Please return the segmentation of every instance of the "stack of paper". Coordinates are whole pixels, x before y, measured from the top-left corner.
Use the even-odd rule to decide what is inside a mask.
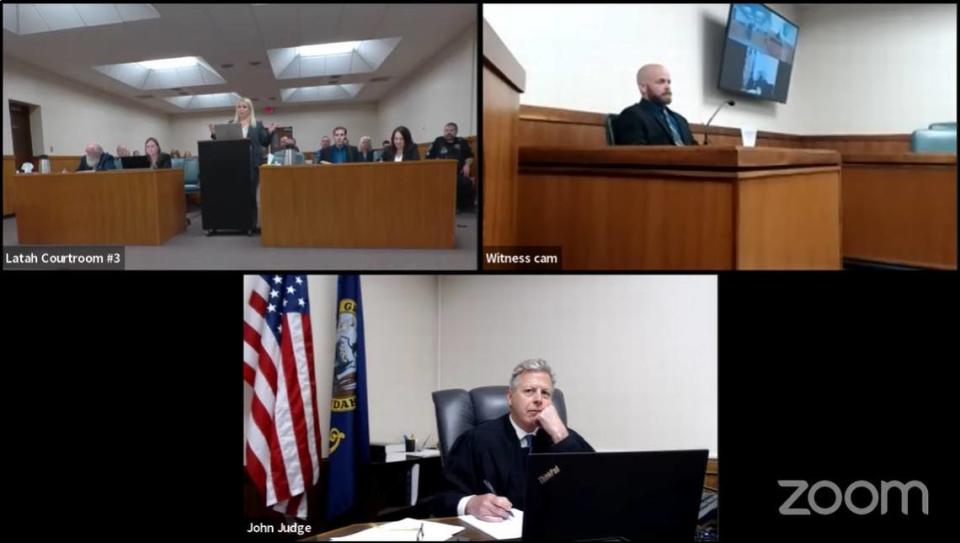
[[[440,451],[437,449],[422,449],[424,450],[413,452],[409,452],[405,454],[416,457],[425,458],[429,457],[440,456]]]
[[[422,525],[423,535],[419,541],[445,541],[465,528],[441,523],[418,520],[409,518],[385,524],[347,536],[330,538],[334,541],[418,541],[417,535]]]
[[[518,539],[522,537],[523,513],[520,509],[512,508],[513,518],[507,519],[500,522],[489,522],[481,520],[472,515],[458,517],[463,521],[475,527],[496,539]]]

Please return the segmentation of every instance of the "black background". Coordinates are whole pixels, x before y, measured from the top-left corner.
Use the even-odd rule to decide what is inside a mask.
[[[720,533],[722,541],[784,541],[898,539],[912,541],[930,540],[957,511],[955,495],[956,372],[957,282],[955,273],[732,273],[719,276],[719,382]],[[35,535],[93,535],[99,540],[189,539],[229,541],[237,531],[241,500],[239,423],[242,274],[238,273],[4,273],[7,437],[8,521]],[[930,489],[930,516],[923,516],[915,499],[909,518],[900,514],[897,502],[886,516],[839,513],[826,517],[781,517],[777,508],[792,491],[778,487],[777,479],[834,480],[843,490],[851,481],[920,480]],[[830,493],[817,494],[819,504],[830,504]],[[865,493],[853,495],[859,505],[867,501]]]

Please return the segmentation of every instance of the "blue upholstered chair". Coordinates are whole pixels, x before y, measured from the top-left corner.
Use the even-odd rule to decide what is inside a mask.
[[[955,132],[957,129],[957,122],[940,122],[938,123],[933,123],[929,125],[929,129],[934,130],[951,130]]]
[[[199,163],[198,158],[194,157],[189,158],[179,159],[183,161],[184,181],[184,186],[186,194],[196,193],[200,191],[199,178]]]
[[[918,153],[951,153],[956,154],[957,150],[957,137],[956,122],[952,123],[937,123],[931,124],[929,128],[914,131],[911,138],[911,151]]]

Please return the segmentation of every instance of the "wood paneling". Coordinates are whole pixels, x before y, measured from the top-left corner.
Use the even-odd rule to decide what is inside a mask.
[[[403,248],[452,248],[454,244],[456,160],[423,160],[399,163],[357,163],[332,166],[261,166],[260,174],[262,242],[264,246],[294,247]]]
[[[605,124],[606,114],[535,106],[523,105],[520,109],[520,145],[589,147],[606,145]],[[769,147],[807,149],[827,149],[845,153],[864,152],[902,153],[910,151],[910,134],[874,135],[798,135],[758,130],[757,147]],[[709,144],[722,146],[741,145],[739,129],[712,125],[709,129]],[[703,143],[705,131],[704,124],[690,123],[691,131],[698,142]]]
[[[76,171],[82,157],[79,155],[75,156],[69,155],[50,155],[49,158],[51,166],[51,172],[58,173],[66,173]],[[36,171],[39,171],[38,167]]]
[[[613,270],[646,269],[840,269],[839,155],[832,151],[725,147],[715,146],[706,149],[645,146],[586,149],[522,147],[517,202],[519,245],[561,247],[563,269]]]
[[[524,85],[525,73],[485,20],[483,26],[484,37],[483,74],[483,130],[486,135],[483,150],[483,245],[488,246],[515,245],[517,237],[516,213],[517,197],[516,183],[518,164],[518,121],[519,97]]]
[[[707,464],[705,482],[705,486],[712,489],[718,489],[719,482],[718,473],[718,459],[714,458],[709,458]]]
[[[160,245],[185,229],[185,201],[182,170],[127,170],[121,171],[16,175],[14,179],[16,193],[18,241],[23,244],[85,244]]]
[[[523,105],[520,110],[519,137],[520,145],[551,146],[595,147],[606,145],[605,114]]]
[[[957,176],[956,155],[869,155],[861,154],[843,155],[843,252],[845,257],[872,261],[942,269],[957,269]]]
[[[719,169],[773,168],[824,165],[836,165],[840,163],[840,154],[825,150],[799,150],[775,148],[753,148],[712,145],[708,147],[642,146],[605,146],[583,149],[556,147],[539,147],[521,146],[519,153],[520,164],[524,167],[544,165],[583,165],[594,167],[609,165],[620,165],[647,168],[673,167]]]
[[[518,185],[518,216],[519,244],[562,248],[562,269],[573,270],[690,269],[732,269],[734,262],[734,184],[707,180],[691,181],[660,177],[640,172],[628,178],[597,175],[521,174]]]
[[[831,170],[742,180],[738,185],[737,210],[737,269],[822,269],[835,270],[841,268],[841,247],[840,172],[839,167]]]
[[[13,177],[16,171],[15,158],[13,155],[4,155],[3,159],[2,196],[3,203],[2,207],[4,216],[10,215],[14,213],[14,207],[13,202],[14,198],[13,183]]]

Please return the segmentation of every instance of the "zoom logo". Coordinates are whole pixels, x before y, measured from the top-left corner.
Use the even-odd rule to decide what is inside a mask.
[[[843,491],[832,481],[819,481],[810,486],[806,480],[777,480],[780,487],[796,489],[779,508],[780,515],[792,516],[817,514],[822,515],[830,515],[838,511],[842,505],[855,515],[867,515],[873,513],[879,504],[881,516],[887,514],[890,495],[900,498],[900,510],[903,515],[908,515],[909,497],[914,494],[909,492],[917,488],[919,492],[922,515],[928,515],[929,492],[925,484],[916,480],[905,483],[898,481],[881,481],[879,490],[871,482],[860,480],[853,482]],[[809,508],[793,506],[806,492]],[[853,501],[853,493],[860,489],[864,489],[857,493],[857,504]]]

